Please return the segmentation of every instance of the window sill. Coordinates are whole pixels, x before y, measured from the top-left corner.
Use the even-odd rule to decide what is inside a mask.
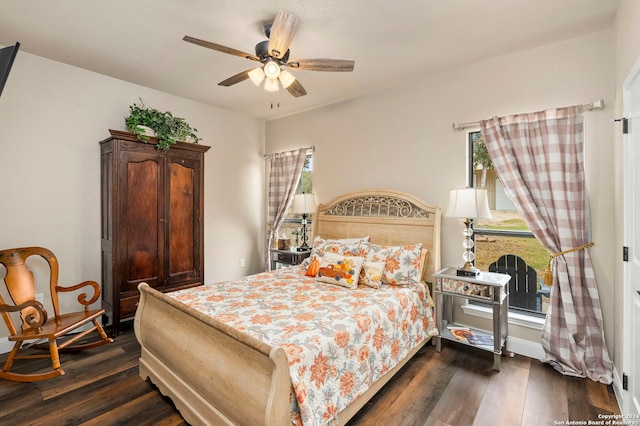
[[[509,312],[508,317],[508,324],[538,330],[542,330],[546,319],[520,313]],[[463,312],[467,315],[479,317],[487,319],[492,319],[493,317],[492,309],[488,307],[468,303],[461,306]]]

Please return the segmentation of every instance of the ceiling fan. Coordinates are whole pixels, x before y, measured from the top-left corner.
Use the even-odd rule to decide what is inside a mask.
[[[250,78],[257,86],[265,80],[264,88],[268,91],[278,91],[280,83],[293,97],[299,97],[308,94],[303,86],[293,75],[283,68],[310,71],[339,72],[352,72],[356,61],[323,58],[315,59],[303,59],[289,60],[289,46],[295,34],[299,20],[298,16],[281,9],[277,14],[272,24],[265,25],[265,33],[268,39],[255,45],[255,55],[218,44],[185,35],[183,40],[201,46],[225,53],[259,62],[263,65],[246,70],[218,83],[221,86],[231,86]]]

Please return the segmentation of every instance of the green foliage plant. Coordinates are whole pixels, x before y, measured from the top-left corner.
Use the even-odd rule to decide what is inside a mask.
[[[482,172],[481,177],[480,188],[485,188],[486,184],[486,178],[488,170],[494,169],[492,161],[489,155],[488,150],[485,144],[482,136],[479,131],[475,136],[473,142],[473,166],[474,170],[480,168],[481,168]]]
[[[159,140],[157,146],[158,149],[167,150],[178,141],[189,141],[193,143],[197,143],[202,139],[197,136],[197,129],[193,128],[182,118],[176,117],[170,112],[162,112],[156,109],[146,106],[141,98],[138,103],[130,105],[130,114],[125,119],[126,128],[130,132],[135,134],[139,140],[147,142],[150,138],[146,133],[144,128],[138,126],[145,126],[151,128],[155,133]]]

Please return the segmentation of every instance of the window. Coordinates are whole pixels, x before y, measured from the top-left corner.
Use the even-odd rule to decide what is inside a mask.
[[[518,256],[530,267],[535,271],[535,292],[523,295],[511,293],[509,303],[510,311],[525,313],[531,315],[544,316],[548,307],[549,289],[543,285],[543,275],[549,260],[549,253],[534,236],[517,210],[515,206],[507,196],[493,166],[480,132],[470,132],[468,137],[469,149],[469,178],[470,186],[487,189],[488,199],[493,219],[481,219],[474,222],[475,256],[475,266],[484,271],[489,270],[490,264],[497,261],[501,256],[510,254]]]
[[[291,240],[291,246],[296,247],[302,244],[301,238],[302,220],[301,214],[296,214],[292,213],[293,205],[293,201],[289,206],[287,214],[279,229],[279,234],[283,234]],[[306,158],[296,192],[296,194],[307,193],[312,193],[312,170],[313,162],[312,153],[310,150]],[[308,219],[307,228],[307,235],[310,236],[311,230],[311,219]],[[308,244],[311,244],[309,240]]]

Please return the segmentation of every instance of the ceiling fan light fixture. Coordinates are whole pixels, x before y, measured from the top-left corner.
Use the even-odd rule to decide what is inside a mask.
[[[285,89],[289,87],[295,81],[295,77],[292,74],[285,70],[282,70],[280,74],[279,79],[282,85]]]
[[[279,90],[278,80],[273,78],[266,78],[264,88],[266,91],[275,92]]]
[[[263,67],[257,67],[250,71],[249,71],[248,75],[252,82],[257,86],[259,86],[261,82],[265,79],[265,74],[262,68]]]
[[[271,59],[265,63],[263,68],[265,76],[269,79],[277,79],[279,76],[281,72],[280,65]]]

